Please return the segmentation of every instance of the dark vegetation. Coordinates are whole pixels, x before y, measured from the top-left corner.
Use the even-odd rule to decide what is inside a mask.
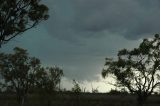
[[[41,0],[0,0],[0,46],[5,43],[6,43],[18,35],[19,35],[32,28],[36,26],[44,20],[47,20],[49,16],[48,13],[48,7],[41,3]]]
[[[119,88],[123,87],[122,88],[121,90],[113,89],[109,92],[107,93],[98,93],[98,89],[96,88],[97,89],[92,88],[92,93],[86,92],[85,89],[81,88],[81,87],[77,81],[73,80],[73,88],[69,91],[64,91],[59,88],[59,84],[63,75],[63,70],[57,67],[43,67],[39,59],[34,57],[30,57],[27,51],[27,50],[17,47],[15,48],[14,48],[12,53],[9,54],[5,53],[1,53],[0,56],[0,71],[1,79],[0,84],[1,82],[0,105],[3,106],[33,106],[37,105],[42,106],[94,106],[136,106],[138,101],[138,106],[159,106],[160,104],[160,95],[156,94],[152,94],[155,92],[154,91],[153,89],[152,92],[147,91],[151,94],[146,95],[145,100],[146,99],[141,105],[139,102],[139,97],[138,93],[140,92],[142,95],[142,99],[143,99],[145,91],[139,91],[139,89],[134,86],[134,89],[138,89],[137,91],[133,92],[129,91],[126,86],[120,84],[123,82],[121,82],[117,83],[118,87]],[[158,79],[154,78],[155,82],[158,83]],[[148,77],[146,81],[151,81]],[[151,84],[151,88],[155,85]],[[132,76],[136,78],[137,77],[132,75]],[[136,75],[140,77],[137,73]],[[134,83],[130,85],[131,87]],[[121,72],[120,70],[117,72]],[[153,79],[153,75],[152,73],[152,77]],[[141,83],[136,82],[139,84]],[[125,78],[125,76],[122,77]],[[124,73],[119,73],[122,74]],[[146,74],[149,75],[151,74]],[[132,81],[134,80],[133,78]]]
[[[146,101],[151,94],[152,94],[154,90],[159,87],[160,83],[160,38],[158,34],[156,34],[153,39],[144,39],[142,43],[140,43],[139,47],[132,50],[123,49],[119,51],[117,55],[117,59],[107,58],[106,57],[106,61],[105,66],[106,66],[102,72],[102,76],[105,78],[108,75],[113,75],[116,81],[116,82],[115,86],[120,87],[124,87],[131,93],[133,93],[137,95],[137,98],[138,106],[143,106]]]
[[[63,70],[58,67],[44,67],[39,59],[34,57],[30,57],[26,49],[16,47],[13,49],[13,53],[8,54],[6,53],[0,53],[0,106],[137,106],[160,106],[160,97],[158,93],[154,94],[160,85],[160,37],[157,33],[152,39],[144,39],[142,43],[140,43],[139,47],[132,50],[123,49],[118,52],[116,59],[112,58],[106,58],[105,68],[103,69],[102,74],[104,78],[112,75],[115,79],[116,83],[112,84],[119,88],[123,88],[120,91],[116,90],[112,90],[108,93],[98,93],[98,89],[92,88],[92,93],[86,93],[75,80],[73,80],[73,88],[69,91],[62,91],[59,87],[60,82],[63,75]],[[48,19],[48,7],[40,2],[42,0],[0,0],[0,47],[18,35],[22,34],[26,31],[36,26],[43,21]]]
[[[133,95],[124,95],[118,94],[112,95],[114,94],[100,93],[80,93],[78,96],[71,92],[60,92],[55,95],[53,95],[52,94],[51,99],[52,100],[49,105],[48,102],[47,98],[48,99],[45,95],[40,94],[40,93],[32,95],[34,94],[32,94],[28,95],[28,97],[25,103],[25,106],[62,106],[137,106],[136,101],[136,97]],[[5,94],[0,94],[0,105],[3,106],[17,106],[17,104],[16,100],[15,95]],[[145,104],[145,106],[159,106],[160,104],[160,96],[156,95],[152,96],[150,96]]]
[[[58,88],[57,87],[60,82],[62,75],[63,77],[63,72],[60,68],[56,67],[48,67],[46,68],[41,66],[40,60],[34,57],[29,57],[27,51],[21,48],[16,47],[15,49],[14,47],[14,52],[11,54],[0,53],[0,66],[1,84],[1,89],[5,91],[7,90],[8,91],[13,92],[16,96],[17,101],[19,105],[23,106],[26,99],[30,91],[31,92],[32,92],[40,90],[39,94],[40,93],[44,93],[48,100],[48,104],[50,101],[49,96],[53,94]]]

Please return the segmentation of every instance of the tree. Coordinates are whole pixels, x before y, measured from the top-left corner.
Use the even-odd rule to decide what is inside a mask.
[[[81,89],[79,84],[77,84],[79,83],[75,81],[77,80],[73,80],[73,85],[74,85],[72,89],[72,92],[79,94],[81,91],[82,93],[82,89]]]
[[[98,88],[94,88],[96,89],[92,88],[92,93],[99,93]]]
[[[0,56],[0,71],[1,75],[5,80],[5,84],[6,88],[10,88],[15,92],[17,96],[17,100],[20,105],[23,106],[24,104],[24,102],[28,92],[33,85],[34,85],[36,77],[36,73],[39,71],[40,65],[40,60],[36,58],[32,57],[29,57],[27,51],[21,48],[16,47],[15,49],[14,47],[14,53],[12,54],[7,54],[1,53]]]
[[[35,75],[37,76],[36,85],[37,89],[39,89],[42,94],[43,92],[43,97],[45,97],[44,101],[45,100],[47,99],[47,106],[50,106],[51,104],[51,97],[55,95],[55,91],[60,90],[58,89],[58,85],[59,85],[61,81],[61,77],[63,76],[63,70],[57,67],[50,67],[44,68],[42,67],[38,73]]]
[[[48,9],[46,5],[39,3],[42,1],[40,0],[0,0],[0,46],[3,44],[7,42],[18,35],[19,35],[28,30],[34,27],[40,23],[41,21],[46,20],[47,20],[49,16],[48,13]]]
[[[42,66],[41,71],[38,72],[36,76],[37,76],[37,80],[36,83],[37,87],[45,90],[45,92],[48,92],[46,93],[51,94],[53,92],[55,92],[58,88],[58,84],[60,83],[61,79],[61,78],[63,75],[63,70],[57,67],[51,67],[43,68]]]
[[[80,106],[80,94],[82,91],[82,90],[79,84],[76,80],[73,80],[73,85],[74,85],[72,89],[71,90],[74,94],[73,98],[74,97],[76,101],[76,103],[75,105],[77,106]],[[84,90],[85,92],[85,89]]]
[[[98,88],[99,87],[93,88],[93,86],[91,82],[92,92],[93,93],[99,93]]]
[[[132,50],[123,49],[118,52],[117,59],[110,58],[106,58],[105,67],[102,72],[102,76],[105,78],[106,76],[110,74],[114,76],[116,80],[116,85],[119,87],[125,87],[131,92],[137,94],[137,98],[138,106],[143,106],[145,102],[147,99],[160,84],[160,38],[158,34],[156,34],[154,38],[152,38],[144,39],[142,43],[140,43],[139,47]]]

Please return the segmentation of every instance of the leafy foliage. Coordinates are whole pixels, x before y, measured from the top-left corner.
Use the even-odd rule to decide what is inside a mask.
[[[17,47],[15,49],[14,47],[14,52],[10,54],[1,53],[0,56],[0,73],[1,77],[5,80],[4,83],[1,80],[1,86],[5,87],[5,89],[10,90],[12,90],[12,92],[15,92],[17,96],[17,100],[21,106],[24,105],[24,101],[28,94],[31,89],[32,91],[35,87],[38,90],[45,91],[45,93],[50,94],[57,90],[57,86],[60,82],[63,75],[63,70],[57,67],[49,67],[45,68],[41,66],[40,60],[34,57],[29,57],[27,52],[28,51],[21,48]]]
[[[73,81],[73,85],[74,85],[72,89],[72,92],[77,93],[83,92],[82,91],[79,84],[77,84],[79,83],[74,80]]]
[[[0,56],[0,71],[1,75],[5,80],[5,84],[4,84],[6,87],[11,89],[16,92],[17,96],[17,99],[19,103],[21,103],[23,102],[25,97],[29,90],[34,84],[36,77],[36,72],[39,70],[40,66],[40,60],[36,58],[32,57],[29,57],[27,51],[21,48],[16,47],[15,49],[14,47],[14,53],[12,54],[7,54],[1,53]]]
[[[26,31],[34,27],[42,21],[45,20],[47,20],[49,16],[48,13],[48,9],[46,5],[39,3],[42,1],[40,0],[0,0],[0,46],[4,43],[8,42],[10,40],[20,34],[21,34]]]
[[[61,68],[55,67],[49,67],[45,68],[41,68],[39,72],[38,72],[36,76],[37,76],[36,84],[39,90],[40,88],[45,90],[45,92],[49,93],[49,94],[57,90],[58,88],[58,87],[59,82],[60,84],[61,78],[63,75],[63,70],[59,69]]]
[[[102,76],[105,78],[108,74],[111,74],[115,76],[117,82],[116,85],[120,87],[126,87],[129,91],[137,94],[138,96],[138,100],[142,102],[146,100],[148,96],[152,94],[155,88],[156,89],[160,83],[160,42],[160,38],[158,34],[157,33],[153,39],[144,39],[142,43],[140,44],[138,48],[135,48],[132,50],[123,49],[118,52],[117,59],[107,58],[106,59],[105,68],[102,72]]]
[[[61,68],[55,67],[48,67],[46,68],[42,67],[38,73],[35,75],[37,76],[36,85],[35,89],[41,92],[38,93],[40,93],[40,97],[42,97],[44,101],[47,101],[47,106],[51,106],[52,104],[52,99],[53,99],[52,97],[56,95],[56,90],[57,92],[60,88],[58,90],[58,85],[60,85],[61,78],[63,75],[63,70],[59,69]]]

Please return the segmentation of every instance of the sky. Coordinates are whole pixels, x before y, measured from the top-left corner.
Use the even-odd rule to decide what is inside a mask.
[[[73,86],[72,81],[74,79],[78,81],[82,87],[88,89],[86,90],[91,90],[91,88],[98,88],[98,90],[104,92],[112,88],[104,82],[113,80],[106,80],[102,79],[101,74],[102,69],[103,69],[106,57],[115,57],[118,50],[125,48],[130,49],[137,47],[143,38],[153,37],[155,33],[159,33],[160,24],[159,20],[160,14],[160,0],[43,0],[45,4],[49,7],[49,11],[50,17],[47,21],[40,24],[35,28],[32,29],[17,37],[3,46],[1,50],[5,52],[10,52],[16,46],[21,47],[27,49],[31,56],[34,56],[40,59],[43,65],[48,66],[57,66],[63,69],[65,76],[62,82],[62,86],[69,89]]]

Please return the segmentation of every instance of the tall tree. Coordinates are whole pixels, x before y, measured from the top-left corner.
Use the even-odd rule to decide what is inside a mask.
[[[142,43],[140,43],[139,47],[132,50],[128,50],[126,49],[120,50],[117,56],[119,58],[115,59],[111,58],[106,58],[106,61],[104,70],[102,71],[102,75],[104,78],[109,74],[113,75],[114,76],[116,81],[116,85],[120,87],[125,87],[131,92],[137,94],[137,100],[138,106],[143,106],[145,102],[147,99],[160,84],[160,38],[158,34],[156,34],[154,38],[152,38],[144,39]]]
[[[7,42],[18,35],[19,35],[28,30],[34,27],[40,23],[41,21],[46,20],[47,20],[49,15],[48,14],[48,9],[46,5],[42,4],[41,5],[41,0],[0,0],[0,46],[3,44]]]
[[[43,100],[47,100],[47,106],[51,106],[52,97],[55,96],[55,92],[60,89],[58,89],[62,76],[63,76],[63,70],[57,67],[51,67],[43,68],[43,66],[37,74],[36,73],[37,78],[36,83],[36,87],[38,87],[37,89],[41,90],[39,91],[44,95],[42,96],[46,98]]]
[[[24,102],[28,92],[32,86],[33,86],[35,82],[37,70],[38,72],[40,68],[40,60],[36,58],[32,57],[29,57],[27,51],[21,48],[16,47],[15,49],[14,47],[14,53],[12,54],[7,54],[1,53],[0,56],[0,71],[1,75],[5,80],[5,84],[6,88],[10,87],[15,92],[17,96],[17,100],[20,105],[23,106],[24,104]]]
[[[73,92],[79,94],[81,91],[82,93],[82,90],[79,84],[76,80],[73,80],[73,85],[74,85],[72,89],[70,90]]]
[[[63,70],[58,67],[51,67],[43,68],[43,66],[37,74],[36,73],[37,78],[36,83],[37,87],[45,90],[45,92],[49,93],[47,94],[51,94],[51,93],[56,91],[56,89],[57,91],[59,86],[58,85],[60,84],[61,78],[63,75]]]

